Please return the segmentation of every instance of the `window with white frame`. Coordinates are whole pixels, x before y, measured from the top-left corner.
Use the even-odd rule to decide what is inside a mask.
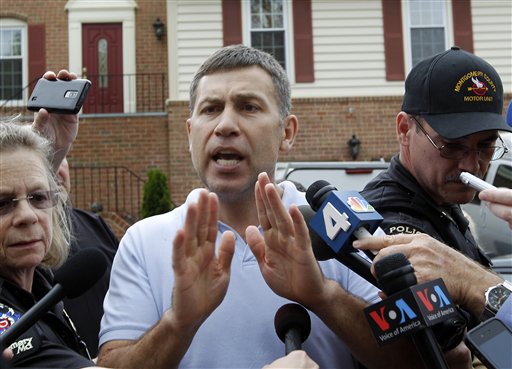
[[[26,57],[27,53],[26,36],[26,24],[16,20],[2,19],[0,22],[0,100],[23,100],[23,88],[27,83],[27,62]]]
[[[406,2],[408,9],[408,17],[410,48],[410,58],[412,67],[416,65],[421,60],[446,50],[447,46],[447,2],[438,0],[409,0]]]
[[[287,7],[283,0],[250,0],[248,4],[250,8],[249,12],[250,18],[250,45],[253,47],[269,53],[286,69],[287,63],[287,47],[286,43],[287,37]]]

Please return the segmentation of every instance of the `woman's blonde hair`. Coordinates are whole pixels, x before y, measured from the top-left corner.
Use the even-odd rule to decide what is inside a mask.
[[[0,153],[13,152],[20,149],[29,150],[39,156],[43,162],[49,185],[51,190],[56,190],[59,188],[52,165],[53,153],[51,143],[32,129],[30,125],[23,124],[13,121],[8,122],[0,121]],[[70,223],[68,211],[65,204],[66,196],[64,192],[59,192],[57,203],[52,212],[52,240],[48,251],[44,257],[41,266],[48,268],[55,268],[61,266],[67,258],[69,253],[70,236]]]

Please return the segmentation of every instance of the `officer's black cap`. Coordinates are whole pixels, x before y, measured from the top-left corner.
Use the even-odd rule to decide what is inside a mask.
[[[402,111],[415,115],[421,115],[438,134],[447,139],[455,139],[479,132],[490,130],[499,130],[512,131],[502,115],[503,105],[503,87],[501,79],[495,69],[483,59],[455,46],[446,51],[421,61],[410,72],[405,83],[405,93],[402,106]]]

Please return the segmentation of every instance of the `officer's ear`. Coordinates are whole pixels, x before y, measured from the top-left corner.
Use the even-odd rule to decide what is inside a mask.
[[[397,115],[396,122],[396,131],[398,140],[401,145],[409,145],[409,138],[411,133],[414,128],[413,119],[410,115],[402,111]]]

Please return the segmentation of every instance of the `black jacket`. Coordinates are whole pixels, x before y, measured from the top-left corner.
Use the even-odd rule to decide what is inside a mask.
[[[99,281],[95,283],[92,287],[81,296],[71,299],[64,298],[64,305],[67,312],[71,318],[80,336],[86,344],[92,357],[98,356],[98,345],[100,324],[103,313],[103,300],[108,289],[112,262],[118,247],[119,242],[109,226],[100,216],[77,208],[71,208],[70,213],[73,237],[70,248],[70,257],[74,255],[79,251],[85,248],[96,248],[106,256],[108,262],[106,271]]]
[[[85,345],[80,339],[70,323],[63,310],[63,304],[60,302],[9,346],[14,351],[14,357],[7,365],[14,368],[81,368],[94,365],[93,361],[89,360]],[[32,293],[20,288],[15,284],[3,278],[0,278],[0,333],[16,321],[51,289],[51,275],[38,267],[35,272]]]

